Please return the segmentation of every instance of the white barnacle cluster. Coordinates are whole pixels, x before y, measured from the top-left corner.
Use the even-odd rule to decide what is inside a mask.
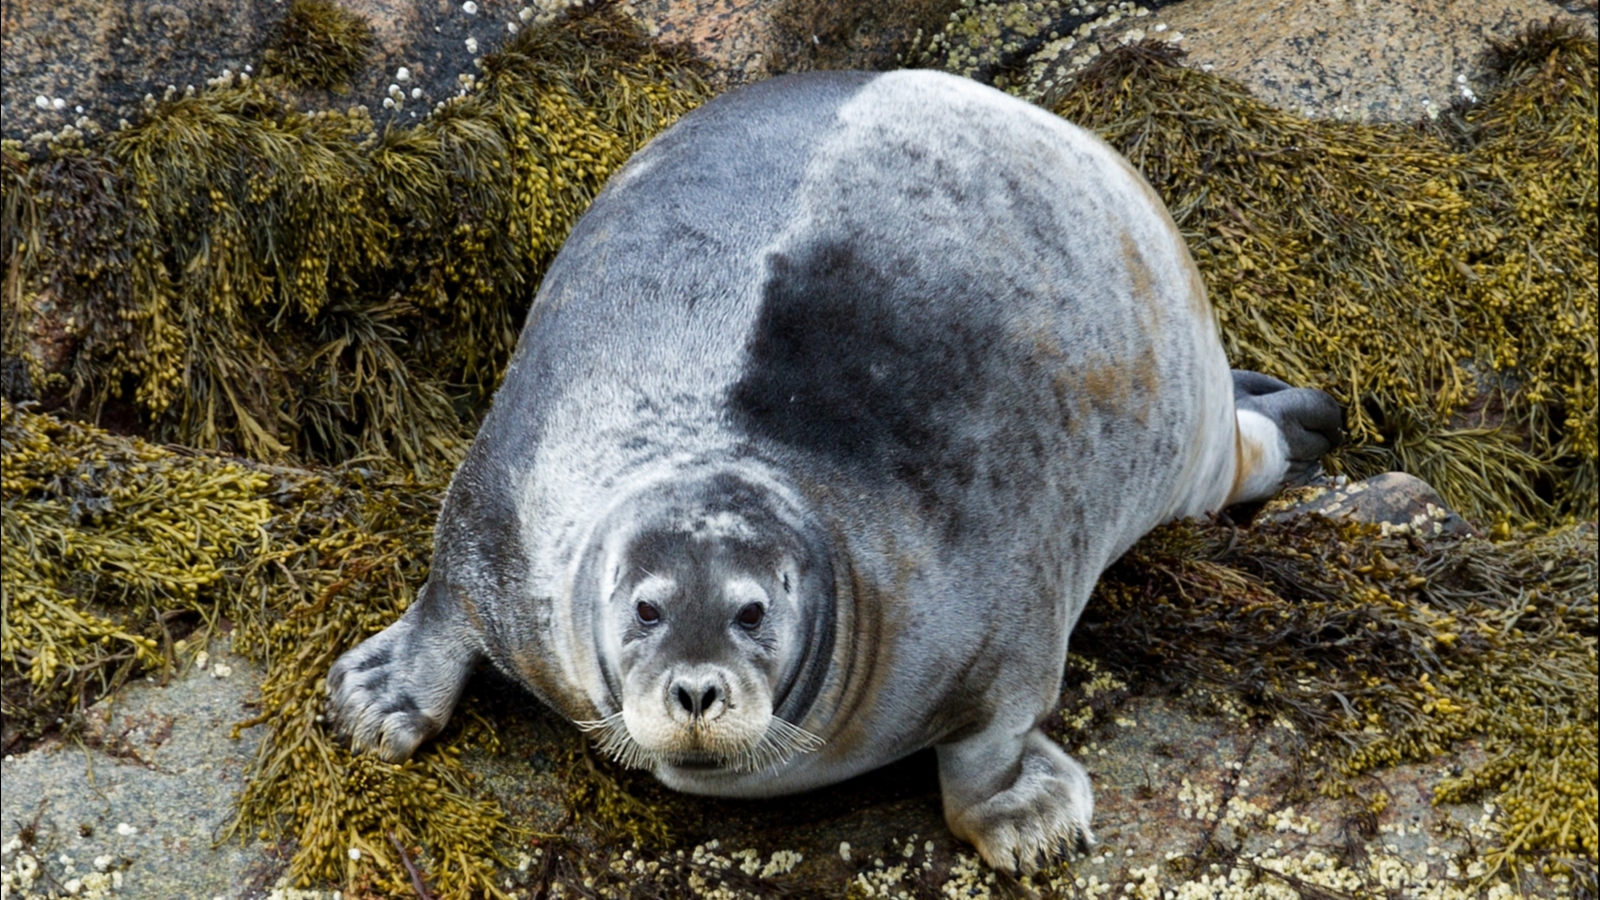
[[[536,0],[518,11],[517,21],[522,25],[541,25],[550,23],[564,15],[570,10],[580,8],[587,0]]]
[[[336,890],[327,892],[311,889],[306,889],[294,887],[288,884],[286,880],[280,880],[270,891],[267,895],[267,900],[342,900],[342,892]]]
[[[1106,3],[1086,3],[1069,0],[962,0],[960,8],[950,13],[949,20],[939,32],[930,35],[918,30],[900,62],[907,64],[933,64],[970,78],[1003,61],[1010,68],[1023,66],[1028,74],[1019,79],[996,78],[995,85],[1035,102],[1097,57],[1105,47],[1148,39],[1177,43],[1185,37],[1162,22],[1144,23],[1152,10],[1129,0]]]
[[[79,898],[83,900],[107,900],[118,895],[125,883],[125,876],[114,856],[107,854],[96,855],[88,867],[81,866],[78,859],[64,852],[52,855],[43,853],[17,836],[0,845],[0,898],[23,900],[65,897]]]
[[[591,877],[584,884],[585,896],[617,900],[631,896],[630,887],[640,881],[688,885],[691,896],[703,900],[744,900],[753,896],[767,896],[769,889],[761,883],[791,874],[804,859],[803,853],[781,848],[766,856],[756,849],[748,848],[725,852],[719,840],[714,840],[658,857],[642,850],[638,844],[606,863],[612,880]],[[532,864],[544,851],[535,848],[533,856],[521,853],[516,864],[517,877],[507,878],[505,886],[514,898],[523,896],[514,890],[518,882],[524,882]],[[550,885],[550,897],[567,896],[565,887],[558,882]],[[751,878],[756,880],[756,894],[752,895]]]
[[[1267,814],[1264,820],[1265,825],[1280,833],[1287,832],[1302,835],[1308,835],[1320,829],[1320,824],[1309,816],[1298,814],[1292,805]]]
[[[1208,788],[1193,783],[1186,777],[1181,780],[1178,796],[1180,815],[1186,819],[1199,819],[1207,821],[1215,821],[1218,816],[1218,796],[1216,792]]]
[[[932,841],[925,841],[919,847],[917,833],[905,839],[895,839],[883,848],[883,854],[873,856],[868,865],[859,869],[850,884],[849,895],[897,900],[921,895],[916,887],[934,867],[933,857],[935,846]],[[961,855],[942,889],[946,897],[988,897],[988,886],[994,884],[994,875],[974,858]],[[852,852],[848,841],[840,844],[840,857],[847,862],[852,861]]]
[[[1262,808],[1253,802],[1236,794],[1229,798],[1222,812],[1222,824],[1231,830],[1250,827],[1262,819],[1264,812]],[[1247,787],[1247,782],[1240,781],[1239,787]]]
[[[1443,533],[1445,520],[1450,516],[1449,511],[1428,501],[1423,510],[1412,516],[1408,522],[1401,523],[1379,522],[1380,531],[1383,537],[1394,535],[1411,535],[1424,538],[1437,536]]]
[[[993,888],[996,882],[996,877],[993,871],[982,865],[975,855],[960,854],[951,869],[950,877],[941,887],[941,893],[945,898],[967,900],[987,900],[994,896]]]

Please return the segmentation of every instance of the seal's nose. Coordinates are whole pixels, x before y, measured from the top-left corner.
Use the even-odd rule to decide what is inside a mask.
[[[677,719],[692,721],[700,720],[709,721],[720,716],[726,707],[727,690],[723,679],[719,673],[703,671],[681,673],[673,679],[668,690],[669,698],[669,708]]]

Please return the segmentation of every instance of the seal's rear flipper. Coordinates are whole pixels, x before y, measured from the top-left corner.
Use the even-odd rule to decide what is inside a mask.
[[[1305,483],[1317,473],[1321,458],[1343,442],[1343,411],[1332,397],[1321,390],[1293,387],[1277,379],[1256,372],[1232,370],[1237,421],[1237,449],[1238,465],[1229,504],[1265,499],[1281,489]]]
[[[481,656],[459,600],[449,596],[431,579],[401,619],[341,656],[330,670],[327,681],[329,718],[338,732],[349,739],[356,749],[372,751],[388,762],[399,762],[409,758],[418,746],[443,728]]]

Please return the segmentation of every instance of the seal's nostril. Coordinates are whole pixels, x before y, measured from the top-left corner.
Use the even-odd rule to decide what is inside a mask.
[[[674,695],[681,706],[692,715],[698,715],[700,710],[695,703],[694,698],[690,692],[680,685],[674,688]]]
[[[706,689],[700,699],[700,710],[704,711],[709,709],[717,699],[718,693],[717,688],[713,686]]]

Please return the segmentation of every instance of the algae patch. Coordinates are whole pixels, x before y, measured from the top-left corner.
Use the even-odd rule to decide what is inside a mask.
[[[458,759],[463,746],[496,747],[494,733],[469,713],[457,717],[444,740],[401,766],[353,756],[322,731],[323,678],[337,653],[397,618],[426,577],[430,530],[442,486],[355,469],[320,474],[173,450],[4,405],[0,410],[0,448],[4,455],[4,642],[0,646],[8,722],[38,730],[139,670],[187,662],[164,630],[174,613],[234,623],[234,648],[270,664],[258,717],[237,727],[267,727],[234,827],[293,837],[297,849],[289,871],[300,882],[334,880],[387,892],[400,889],[406,876],[389,836],[424,849],[422,864],[441,896],[466,896],[489,887],[500,848],[520,832],[495,802],[482,797]]]
[[[1476,538],[1433,538],[1383,534],[1380,528],[1310,518],[1240,530],[1229,524],[1177,523],[1152,533],[1104,575],[1073,639],[1124,680],[1187,684],[1226,712],[1277,717],[1293,726],[1310,752],[1309,773],[1323,794],[1359,793],[1359,775],[1385,765],[1430,759],[1466,736],[1480,737],[1490,758],[1437,786],[1435,803],[1487,798],[1500,808],[1498,845],[1484,852],[1489,874],[1520,859],[1539,859],[1550,872],[1573,872],[1598,852],[1597,688],[1600,684],[1597,539],[1593,523],[1524,535],[1498,543]]]
[[[1204,276],[1232,365],[1331,390],[1346,407],[1353,442],[1335,461],[1355,478],[1397,469],[1422,477],[1468,517],[1479,521],[1593,519],[1597,510],[1596,307],[1600,297],[1597,228],[1597,51],[1595,42],[1559,28],[1540,28],[1498,48],[1486,100],[1461,112],[1459,130],[1308,120],[1264,105],[1234,83],[1178,65],[1180,52],[1166,44],[1143,43],[1104,54],[1061,90],[1049,105],[1063,117],[1095,129],[1139,168],[1168,204]]]
[[[95,415],[118,397],[129,400],[144,432],[158,439],[236,452],[262,460],[391,458],[425,476],[447,474],[461,454],[475,414],[493,393],[542,272],[580,212],[634,149],[708,96],[698,66],[682,52],[653,45],[617,13],[599,10],[521,32],[485,60],[471,91],[438,107],[415,127],[377,130],[364,108],[304,113],[281,102],[272,77],[228,81],[189,97],[151,102],[140,123],[87,144],[59,143],[46,159],[26,159],[12,146],[5,153],[7,196],[1,228],[7,356],[24,356],[38,382],[51,367],[36,354],[53,334],[71,361],[64,393],[75,409]]]
[[[362,17],[329,0],[293,0],[279,27],[279,32],[265,55],[266,74],[280,76],[296,87],[337,90],[348,89],[348,84],[364,67],[375,43],[371,25]]]

